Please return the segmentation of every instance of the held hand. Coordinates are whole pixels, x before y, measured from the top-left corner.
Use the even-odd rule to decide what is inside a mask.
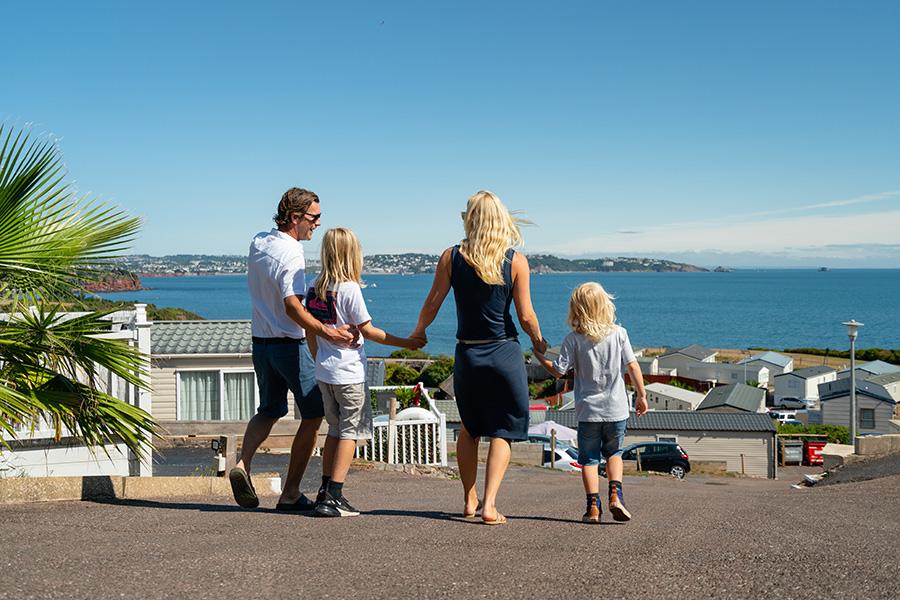
[[[409,339],[416,341],[419,345],[416,349],[420,348],[426,345],[428,341],[427,336],[424,330],[416,329],[409,335]]]
[[[640,417],[648,411],[648,406],[646,396],[642,395],[637,397],[635,401],[635,411],[637,416]]]
[[[355,348],[359,347],[362,343],[360,339],[361,337],[361,333],[360,329],[356,326],[347,325],[349,332],[353,334],[353,339],[350,343],[350,347]]]
[[[355,344],[359,336],[358,330],[354,332],[350,325],[344,325],[338,328],[324,327],[325,336],[329,341],[338,346],[347,347]]]
[[[547,340],[542,337],[541,339],[535,342],[533,339],[533,349],[535,354],[543,355],[549,347]]]
[[[415,338],[411,337],[405,339],[405,343],[403,347],[412,350],[418,350],[425,345],[426,341],[421,338]]]

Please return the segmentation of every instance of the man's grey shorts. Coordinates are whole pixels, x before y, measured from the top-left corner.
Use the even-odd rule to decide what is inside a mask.
[[[350,384],[330,384],[319,381],[318,384],[321,389],[325,415],[325,419],[328,425],[328,437],[344,440],[362,440],[371,439],[373,427],[373,416],[367,388],[365,382]]]

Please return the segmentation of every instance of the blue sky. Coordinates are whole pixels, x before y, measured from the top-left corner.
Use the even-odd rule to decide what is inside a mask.
[[[366,252],[438,252],[461,237],[460,210],[471,193],[485,187],[536,223],[526,231],[526,252],[579,256],[621,254],[666,257],[706,264],[900,267],[900,2],[531,2],[411,2],[3,3],[0,15],[5,25],[0,47],[5,82],[0,97],[0,121],[57,137],[76,187],[146,219],[135,253],[244,253],[251,234],[266,227],[283,190],[296,184],[320,193],[325,226],[349,226],[359,234]]]

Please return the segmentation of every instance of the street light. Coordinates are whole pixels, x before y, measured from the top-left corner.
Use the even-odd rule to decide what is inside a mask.
[[[850,434],[850,443],[854,445],[856,436],[856,411],[856,385],[855,362],[855,344],[859,327],[865,325],[852,319],[841,324],[847,326],[848,335],[850,342],[850,416],[849,424]]]

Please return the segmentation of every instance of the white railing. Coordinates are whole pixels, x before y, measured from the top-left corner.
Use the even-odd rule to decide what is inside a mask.
[[[364,446],[357,448],[357,458],[391,464],[417,464],[447,466],[447,449],[446,416],[436,408],[426,390],[422,387],[420,393],[421,403],[420,407],[429,414],[410,417],[404,416],[402,411],[397,415],[401,418],[391,419],[389,415],[378,415],[374,423],[372,439]],[[393,391],[399,389],[414,389],[413,386],[375,386],[369,391]]]

